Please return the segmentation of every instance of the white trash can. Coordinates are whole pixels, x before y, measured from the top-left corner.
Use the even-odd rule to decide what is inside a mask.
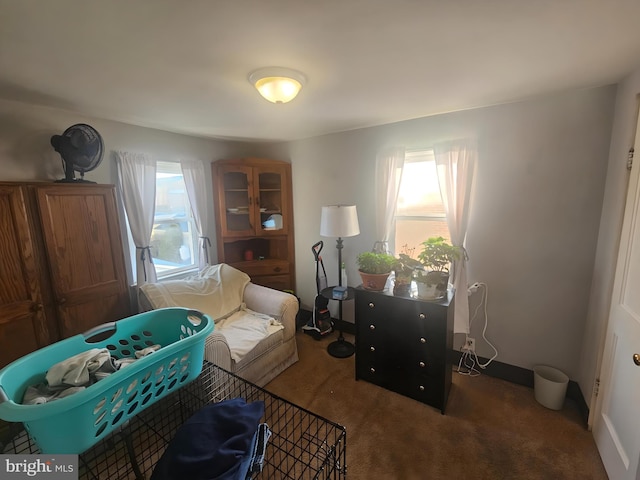
[[[534,374],[534,395],[536,400],[542,405],[553,410],[558,410],[562,409],[565,400],[566,392],[569,380],[568,376],[559,370],[549,366],[540,365],[533,368]]]

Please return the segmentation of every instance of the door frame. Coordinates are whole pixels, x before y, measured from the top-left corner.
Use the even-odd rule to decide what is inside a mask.
[[[612,332],[612,309],[615,304],[613,299],[619,299],[622,294],[622,277],[621,270],[624,265],[624,259],[620,255],[622,248],[628,248],[631,225],[625,225],[625,219],[629,202],[629,192],[635,192],[640,180],[640,141],[640,94],[636,94],[636,110],[635,123],[631,140],[634,152],[639,154],[637,159],[634,158],[634,165],[628,173],[626,188],[624,195],[624,205],[619,234],[616,247],[616,263],[611,294],[608,299],[607,318],[602,328],[598,342],[597,360],[592,391],[589,405],[588,428],[592,431],[596,417],[600,415],[603,404],[603,395],[599,394],[601,385],[602,373],[609,370],[611,358],[605,360],[604,356],[607,340]]]

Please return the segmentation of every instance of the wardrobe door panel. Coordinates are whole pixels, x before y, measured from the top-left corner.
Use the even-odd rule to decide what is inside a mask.
[[[31,230],[28,217],[28,199],[23,188],[19,186],[0,185],[0,368],[14,360],[48,344],[52,341],[45,314],[44,302],[39,277],[39,268],[44,268],[38,261],[37,243]]]
[[[55,185],[37,188],[37,195],[46,249],[49,259],[54,297],[63,338],[82,332],[93,326],[125,317],[130,314],[130,307],[122,245],[115,201],[114,186],[98,185]]]
[[[61,316],[60,327],[64,337],[66,337],[85,332],[97,325],[117,319],[122,318],[122,309],[119,296],[115,295],[110,295],[102,297],[86,299],[86,301],[72,301],[63,308],[59,309],[65,313]],[[96,312],[99,312],[99,320],[96,322]]]

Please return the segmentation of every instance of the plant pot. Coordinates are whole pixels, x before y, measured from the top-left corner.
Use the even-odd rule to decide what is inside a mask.
[[[446,297],[448,288],[449,272],[430,271],[427,274],[416,279],[418,298],[425,300],[438,300]]]
[[[386,283],[390,273],[380,274],[370,274],[359,271],[362,281],[363,288],[373,291],[380,291],[384,290]]]
[[[393,289],[393,294],[396,296],[401,296],[406,297],[410,296],[411,290],[411,284],[409,283],[395,283]]]
[[[403,296],[407,297],[410,296],[411,290],[411,283],[412,279],[411,275],[396,275],[393,288],[393,294],[396,296]]]

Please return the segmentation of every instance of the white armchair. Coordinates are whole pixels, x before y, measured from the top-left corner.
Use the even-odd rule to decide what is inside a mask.
[[[298,360],[297,347],[295,336],[296,326],[296,317],[299,307],[297,298],[290,294],[251,283],[247,275],[225,264],[210,267],[194,278],[144,285],[140,287],[139,300],[141,310],[147,310],[172,306],[179,306],[197,309],[211,316],[216,323],[216,329],[206,338],[205,349],[205,359],[259,386],[265,385],[283,371]],[[236,311],[245,309],[270,316],[281,324],[283,328],[273,329],[239,358],[234,352],[241,340],[224,331],[226,322],[245,321]]]
[[[205,358],[221,367],[238,375],[247,380],[260,386],[265,385],[283,371],[298,360],[297,347],[295,338],[296,322],[296,317],[299,307],[296,297],[290,294],[251,283],[245,287],[243,300],[248,308],[257,312],[266,314],[280,321],[284,327],[258,343],[253,349],[238,362],[232,359],[229,345],[223,333],[215,331],[206,339],[205,348]]]

